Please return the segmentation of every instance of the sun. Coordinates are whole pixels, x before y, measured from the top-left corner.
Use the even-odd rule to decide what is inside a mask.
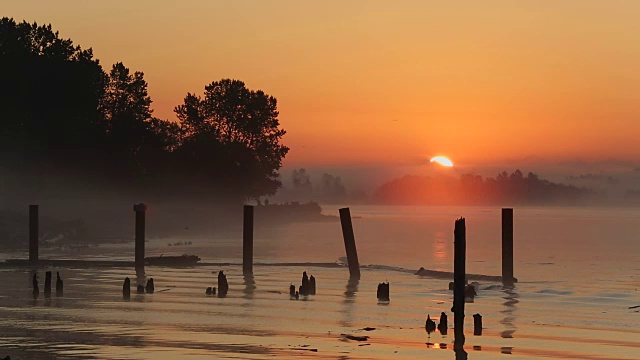
[[[451,160],[444,156],[436,156],[430,159],[431,164],[432,163],[435,162],[443,166],[448,167],[453,167],[453,163]]]

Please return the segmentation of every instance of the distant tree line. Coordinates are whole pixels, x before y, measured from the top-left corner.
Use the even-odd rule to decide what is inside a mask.
[[[318,184],[313,187],[311,176],[307,170],[303,168],[294,169],[292,173],[293,195],[300,199],[315,200],[324,203],[344,203],[353,200],[353,194],[348,194],[347,188],[343,183],[341,177],[327,173],[323,173]]]
[[[205,196],[217,192],[236,199],[273,195],[281,185],[278,172],[289,149],[280,142],[285,131],[280,128],[276,99],[262,91],[249,90],[242,81],[225,79],[205,85],[203,96],[187,93],[182,104],[175,107],[178,122],[154,118],[143,72],[131,70],[119,61],[106,72],[90,49],[82,49],[52,30],[51,25],[43,26],[1,18],[0,23],[0,171],[20,178],[16,185],[26,188],[37,185],[23,179],[41,178],[54,175],[97,182],[136,193],[163,195],[176,194]]]
[[[410,175],[387,182],[378,188],[374,195],[374,202],[385,204],[409,204],[442,205],[446,204],[475,205],[504,204],[528,204],[533,205],[554,204],[575,205],[587,201],[594,193],[588,189],[553,182],[539,178],[536,174],[530,172],[526,177],[519,169],[510,174],[503,172],[494,177],[484,178],[478,175],[470,174],[463,174],[457,179],[446,176],[420,176]]]

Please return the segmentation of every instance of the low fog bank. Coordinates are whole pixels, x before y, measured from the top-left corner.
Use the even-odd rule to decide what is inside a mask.
[[[498,167],[475,168],[460,166],[449,168],[432,165],[418,167],[388,168],[363,167],[337,168],[287,168],[281,172],[282,189],[271,199],[278,202],[299,201],[316,201],[322,204],[420,205],[492,205],[603,206],[640,206],[640,168],[628,163],[607,163],[608,167],[592,164],[590,173],[588,163],[577,162],[556,164],[533,164],[530,171],[524,172],[516,168],[508,172]]]
[[[43,245],[60,246],[88,246],[94,244],[128,242],[133,240],[135,219],[133,204],[147,203],[147,238],[219,236],[238,233],[242,222],[242,199],[225,194],[225,189],[202,189],[194,185],[185,185],[189,191],[152,191],[117,185],[112,182],[87,177],[55,176],[13,176],[4,172],[0,178],[0,185],[4,190],[0,199],[0,248],[26,248],[28,236],[28,204],[39,204],[39,216],[40,240]]]

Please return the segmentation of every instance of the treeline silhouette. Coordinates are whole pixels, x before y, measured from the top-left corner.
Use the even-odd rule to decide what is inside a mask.
[[[6,189],[28,189],[54,193],[63,187],[91,183],[104,192],[109,190],[134,194],[142,198],[192,195],[200,200],[212,196],[238,201],[274,194],[281,185],[278,172],[289,149],[280,142],[285,131],[280,128],[276,99],[262,92],[248,89],[242,81],[225,79],[207,84],[203,96],[187,93],[182,104],[175,107],[178,122],[154,118],[143,72],[132,71],[122,63],[116,63],[107,72],[89,49],[82,49],[70,40],[60,38],[50,25],[41,26],[2,17],[0,21],[0,165]],[[57,186],[43,186],[50,181]]]
[[[373,199],[375,203],[401,205],[489,205],[493,204],[552,205],[576,205],[587,201],[594,193],[589,189],[557,183],[542,179],[530,171],[526,177],[519,169],[510,174],[503,172],[494,177],[484,178],[478,175],[470,174],[463,174],[458,179],[448,176],[422,176],[408,175],[385,183],[376,190]]]

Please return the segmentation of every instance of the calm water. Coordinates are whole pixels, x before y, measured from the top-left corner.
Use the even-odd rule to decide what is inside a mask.
[[[9,354],[15,359],[82,358],[113,359],[311,358],[350,359],[454,359],[452,328],[447,336],[423,331],[427,313],[436,318],[446,310],[452,327],[451,298],[447,280],[420,278],[411,273],[419,268],[453,271],[453,221],[461,215],[467,218],[467,268],[469,273],[500,275],[500,208],[461,207],[352,207],[356,237],[360,261],[365,266],[359,284],[349,283],[347,268],[312,265],[304,267],[255,265],[253,278],[242,278],[241,266],[219,266],[212,263],[241,262],[241,233],[234,239],[184,235],[184,238],[152,240],[147,244],[147,255],[197,253],[209,265],[184,269],[147,267],[147,275],[155,278],[156,294],[132,296],[130,301],[122,301],[121,288],[124,276],[136,277],[131,268],[59,269],[65,281],[65,297],[31,298],[31,270],[1,268],[0,273],[0,357]],[[474,303],[466,304],[466,349],[469,359],[525,359],[548,358],[573,359],[640,359],[640,308],[628,309],[640,303],[640,210],[627,209],[517,208],[515,212],[515,275],[520,279],[514,290],[503,290],[498,285],[480,292]],[[254,261],[264,263],[289,262],[332,263],[345,255],[339,222],[293,224],[275,229],[256,228]],[[41,251],[42,258],[82,258],[133,259],[133,244],[86,249],[79,252]],[[303,269],[317,277],[319,294],[300,301],[289,300],[288,287],[291,281],[299,285]],[[216,271],[225,269],[230,283],[228,298],[207,297],[204,293],[206,286],[216,286]],[[391,303],[378,305],[375,294],[377,283],[386,280],[391,282]],[[482,337],[473,335],[473,313],[483,314],[484,328]],[[341,334],[368,335],[368,342],[346,340]],[[191,246],[166,246],[170,241],[191,240]],[[26,253],[2,254],[2,258],[26,257]],[[41,291],[44,286],[44,268],[39,274]],[[337,208],[326,208],[324,212],[337,214]],[[481,283],[481,289],[495,284]],[[367,333],[363,327],[376,327]]]

